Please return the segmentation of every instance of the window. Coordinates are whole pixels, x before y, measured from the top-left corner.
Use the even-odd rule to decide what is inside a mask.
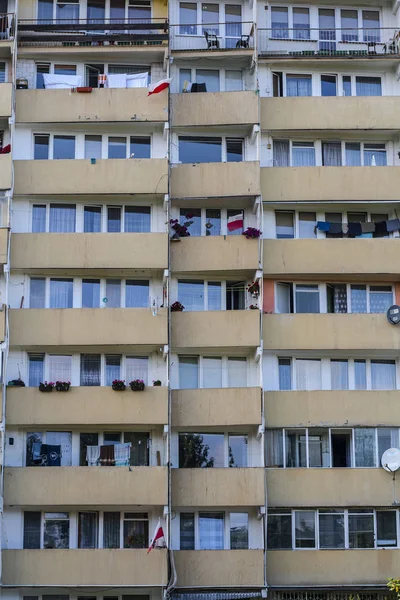
[[[195,550],[195,517],[194,513],[180,513],[180,550]]]
[[[331,390],[347,390],[349,386],[348,377],[348,360],[331,360]]]
[[[269,510],[268,514],[267,531],[268,549],[271,550],[292,549],[292,514],[290,510]]]
[[[289,39],[289,27],[288,8],[284,7],[271,7],[271,26],[272,30],[271,35],[273,38],[284,39]]]
[[[230,548],[233,550],[243,550],[248,549],[249,545],[249,532],[248,513],[230,513]]]
[[[228,438],[229,452],[229,467],[247,467],[248,465],[247,457],[248,447],[248,440],[247,435],[234,434],[230,434]]]
[[[356,77],[356,96],[382,96],[381,81],[381,77]]]
[[[106,282],[106,296],[107,300],[106,307],[109,308],[119,308],[121,305],[121,280],[117,279],[107,279]]]
[[[292,389],[292,377],[291,358],[278,358],[279,378],[279,390],[284,391]]]
[[[98,354],[81,354],[80,375],[80,386],[101,386],[101,356]]]
[[[188,229],[191,237],[196,237],[201,236],[202,231],[201,228],[201,209],[192,209],[180,208],[180,224],[186,226]]]
[[[150,207],[130,206],[125,206],[124,217],[124,232],[135,232],[141,233],[146,232],[150,232],[151,218],[151,211]]]
[[[93,549],[98,548],[98,540],[99,518],[98,512],[92,511],[78,512],[78,548],[87,549]]]
[[[120,548],[120,512],[104,512],[103,517],[103,547],[105,548],[116,549]]]
[[[199,512],[199,550],[219,550],[224,549],[224,513],[214,512]]]
[[[244,357],[228,357],[228,387],[234,387],[238,388],[247,386],[247,359]]]
[[[337,96],[337,79],[336,75],[321,75],[321,96]]]
[[[75,232],[76,214],[76,205],[70,204],[50,204],[50,212],[49,231],[57,233],[64,233]]]
[[[222,357],[204,357],[203,362],[203,388],[222,388]]]
[[[286,463],[286,467],[293,468],[306,467],[307,465],[306,431],[301,429],[291,430],[285,429]]]
[[[362,548],[374,548],[374,518],[372,513],[367,509],[358,509],[356,510],[349,510],[348,518],[349,524],[349,548],[357,549]]]
[[[126,280],[125,301],[125,307],[142,308],[147,308],[149,305],[149,280]]]
[[[372,428],[356,428],[354,431],[355,453],[355,467],[376,467],[375,448],[375,430]]]
[[[195,35],[197,34],[197,4],[189,2],[180,2],[179,8],[179,12],[180,34]]]
[[[220,162],[222,161],[222,138],[186,136],[179,136],[179,161],[182,163],[197,163]]]
[[[43,544],[45,549],[69,549],[69,513],[45,513],[44,518],[44,540]]]
[[[196,83],[201,84],[206,84],[206,91],[211,92],[220,92],[220,78],[218,70],[204,69],[196,69]]]
[[[232,217],[240,215],[244,221],[244,213],[242,210],[234,209],[228,209],[227,211],[227,215],[228,225],[229,223],[229,219]],[[236,229],[230,230],[228,226],[228,229],[227,234],[230,235],[241,235],[243,232],[243,226],[239,227],[235,228]]]
[[[44,381],[44,354],[28,354],[29,366],[29,387],[38,387],[40,383]]]
[[[284,466],[283,455],[283,431],[278,429],[273,430],[266,430],[266,450],[267,462],[266,466],[274,468],[281,468]]]
[[[342,9],[341,12],[341,28],[342,26],[341,37],[342,41],[347,42],[351,42],[358,41],[358,10],[346,10]]]
[[[322,142],[322,159],[323,166],[342,166],[342,157],[341,142]]]
[[[299,238],[316,238],[316,213],[312,212],[299,212]]]
[[[395,510],[377,510],[376,513],[377,535],[377,547],[397,547],[397,537],[396,514]]]
[[[287,211],[275,211],[276,231],[276,239],[290,239],[294,238],[294,213]]]
[[[85,135],[85,159],[92,159],[90,158],[101,159],[102,157],[102,135]]]
[[[316,548],[315,527],[315,511],[295,511],[295,548]]]
[[[126,159],[126,137],[120,137],[110,136],[108,139],[108,159]]]
[[[32,233],[41,233],[46,231],[46,205],[33,205],[32,210]]]
[[[80,455],[79,466],[87,466],[88,464],[86,459],[87,455],[87,446],[95,446],[99,445],[98,437],[98,433],[94,433],[80,433]]]
[[[113,233],[117,233],[121,232],[122,226],[122,211],[121,207],[117,206],[116,207],[112,206],[107,206],[107,231]]]
[[[322,389],[321,364],[321,360],[317,359],[296,359],[296,390],[305,390],[309,391]]]
[[[356,359],[354,362],[354,367],[355,389],[358,390],[363,390],[367,389],[366,366],[366,361],[361,359],[361,360]]]
[[[123,529],[124,548],[148,548],[149,536],[148,528],[149,526],[148,513],[138,513],[124,512]]]
[[[364,40],[366,42],[380,42],[380,26],[379,11],[362,10],[362,21]]]
[[[149,433],[137,432],[124,432],[124,443],[130,443],[131,445],[130,465],[135,467],[138,466],[149,466],[149,455],[150,437]]]
[[[329,432],[325,429],[313,429],[308,431],[308,439],[309,461],[309,466],[314,468],[329,467],[330,465],[329,438]]]
[[[351,76],[343,76],[342,80],[343,88],[343,92],[344,96],[351,96],[352,94]]]
[[[98,308],[100,305],[100,280],[92,279],[82,279],[82,308]]]
[[[297,40],[306,40],[310,39],[310,17],[308,8],[297,8],[293,7],[292,11],[293,19],[293,38]]]
[[[71,381],[72,373],[72,356],[64,355],[48,355],[49,380],[54,382],[58,381],[62,381],[66,382]]]
[[[30,308],[45,308],[45,278],[33,278],[33,276],[30,280],[30,295],[29,304]]]
[[[58,135],[54,135],[53,144],[53,159],[75,159],[75,136]]]
[[[221,310],[221,282],[207,281],[207,306],[209,311],[217,310]]]
[[[219,434],[179,433],[179,468],[202,468],[225,467],[224,452],[224,434]]]
[[[286,77],[286,96],[290,97],[311,96],[312,94],[312,80],[311,75],[297,75],[288,74]]]
[[[331,430],[331,461],[332,467],[339,468],[348,468],[352,466],[351,449],[351,441],[352,437],[351,432],[347,432],[346,430]]]
[[[219,4],[202,3],[201,7],[202,25],[202,32],[204,35],[204,32],[215,33],[218,37],[219,33]]]
[[[296,285],[295,297],[296,303],[296,313],[319,313],[320,311],[319,290],[318,285]]]
[[[225,70],[225,91],[242,91],[243,89],[242,72],[238,70]]]
[[[194,389],[199,387],[199,372],[198,357],[188,356],[179,356],[179,389]]]
[[[34,134],[34,160],[43,160],[49,158],[49,142],[50,136],[46,135]]]
[[[226,140],[227,162],[239,162],[243,161],[243,139],[237,138],[227,138]]]
[[[290,145],[289,140],[273,140],[273,166],[284,167],[288,167],[290,164]]]
[[[178,299],[184,306],[187,311],[203,311],[205,306],[204,285],[204,281],[188,280],[178,280]]]
[[[398,448],[399,440],[399,429],[383,428],[378,428],[377,431],[378,455],[378,466],[382,465],[381,464],[381,459],[384,452],[390,448]]]
[[[73,23],[79,21],[79,2],[76,2],[76,0],[61,0],[63,1],[57,0],[56,9],[56,18],[61,20],[65,23]]]
[[[84,206],[84,233],[97,233],[102,231],[101,220],[102,210],[100,206]]]
[[[46,63],[42,64],[36,64],[36,89],[45,89],[43,74],[49,74],[50,72],[50,64]],[[39,0],[39,9],[43,1],[44,0]],[[52,2],[50,2],[50,6],[52,7]],[[52,19],[52,15],[50,18]]]
[[[130,136],[130,158],[141,159],[149,159],[151,156],[151,138],[148,136]]]
[[[341,511],[329,509],[330,510],[319,510],[319,549],[340,549],[345,548],[345,532],[344,523],[345,525],[344,513]]]
[[[40,549],[41,543],[41,512],[24,511],[24,520],[23,543],[23,549]]]
[[[228,281],[226,284],[226,310],[245,310],[245,295],[246,281]]]
[[[73,279],[56,279],[50,278],[50,308],[73,308]]]
[[[292,167],[315,166],[315,153],[314,142],[292,142]]]
[[[387,166],[386,152],[386,148],[385,144],[370,144],[364,143],[364,166]]]
[[[126,375],[126,380],[128,383],[133,380],[138,379],[143,380],[146,386],[148,383],[148,357],[127,356],[125,361]]]
[[[360,143],[356,142],[345,142],[345,156],[346,166],[361,166],[361,147]]]
[[[396,389],[396,364],[394,360],[371,360],[371,386],[373,390],[391,390]]]
[[[117,355],[109,355],[105,357],[105,376],[106,382],[105,382],[107,386],[111,386],[113,381],[116,379],[121,379],[121,357]]]

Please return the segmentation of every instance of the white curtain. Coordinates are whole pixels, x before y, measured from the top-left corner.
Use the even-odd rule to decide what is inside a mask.
[[[345,145],[345,154],[346,166],[361,166],[361,154],[360,143],[356,142],[347,142]]]
[[[121,280],[115,279],[111,280],[106,280],[106,296],[107,300],[106,307],[109,308],[117,308],[121,307]]]
[[[354,429],[355,443],[355,467],[376,467],[375,450],[375,429],[371,428],[358,428]]]
[[[283,430],[279,429],[275,429],[271,430],[267,430],[266,435],[266,455],[267,467],[283,467]]]
[[[61,381],[66,382],[71,381],[72,373],[72,356],[55,355],[51,355],[48,357],[49,371],[49,378],[51,382]]]
[[[242,72],[239,70],[225,70],[225,91],[242,91],[243,89]]]
[[[64,233],[75,232],[76,210],[76,205],[72,204],[71,205],[65,204],[50,204],[50,224],[49,231],[57,233]]]
[[[149,360],[148,357],[126,357],[126,382],[128,383],[133,380],[140,379],[144,381],[145,385],[149,384],[148,383],[148,364]]]
[[[396,368],[395,361],[386,360],[371,360],[371,381],[373,390],[391,390],[396,388]]]
[[[321,390],[322,386],[321,379],[321,360],[305,359],[296,359],[296,384],[297,390]]]
[[[315,149],[313,143],[309,143],[305,144],[294,142],[292,148],[292,167],[300,167],[315,166]]]
[[[228,358],[228,387],[247,387],[247,362],[246,358]]]
[[[289,140],[273,140],[273,166],[284,167],[288,167],[290,162]]]
[[[291,97],[310,96],[312,95],[311,84],[311,76],[306,77],[302,76],[294,76],[288,75],[286,79],[286,96]]]
[[[348,360],[331,360],[331,390],[348,390]]]
[[[50,308],[72,308],[73,280],[66,280],[50,279]]]
[[[382,96],[381,83],[381,77],[356,77],[356,96]]]
[[[325,142],[322,144],[323,156],[323,166],[342,166],[341,147],[341,142]]]
[[[392,429],[388,428],[378,428],[377,432],[378,436],[378,459],[380,465],[381,458],[383,453],[390,448],[398,448],[399,440],[399,431],[397,427]]]
[[[222,361],[221,357],[208,357],[203,359],[203,388],[222,388]]]

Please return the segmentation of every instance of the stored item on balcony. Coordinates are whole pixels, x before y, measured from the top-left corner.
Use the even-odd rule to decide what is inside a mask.
[[[251,35],[246,35],[242,34],[240,39],[238,40],[236,44],[236,48],[249,48],[250,36]]]
[[[153,380],[153,386],[156,387],[161,386],[162,384],[161,380]]]
[[[55,385],[54,382],[50,382],[44,381],[46,382],[41,382],[39,385],[39,391],[44,392],[52,392]]]
[[[25,383],[23,382],[21,378],[17,378],[19,379],[10,380],[7,385],[9,387],[25,387]]]
[[[108,445],[87,446],[86,455],[86,459],[88,466],[92,467],[95,466],[129,466],[130,464],[131,442],[119,443]]]
[[[256,305],[251,304],[249,307],[250,310],[257,310],[260,308]]]
[[[345,235],[349,237],[366,238],[364,237],[372,238],[374,233],[376,237],[386,237],[388,233],[400,230],[400,219],[395,218],[384,221],[350,222],[352,223],[338,223],[321,221],[317,221],[316,228],[314,229],[327,233],[333,234],[339,237]]]
[[[124,391],[126,388],[125,381],[123,380],[119,380],[115,379],[112,383],[112,389],[115,391]]]
[[[57,381],[55,385],[56,391],[61,392],[68,392],[70,388],[70,382],[62,381]]]
[[[181,312],[183,311],[185,307],[179,301],[175,301],[171,306],[171,312]]]
[[[145,387],[145,385],[144,381],[139,379],[135,379],[130,382],[129,385],[132,391],[144,391]]]
[[[205,30],[204,33],[206,39],[207,45],[207,49],[214,49],[219,50],[220,46],[219,41],[216,34],[212,32],[209,32]]]
[[[262,231],[258,229],[253,227],[249,227],[241,234],[243,235],[247,238],[245,239],[258,239],[261,235]]]
[[[99,74],[98,77],[98,82],[99,88],[104,88],[106,84],[107,79],[107,75],[105,74]]]
[[[189,227],[194,223],[192,214],[188,214],[184,216],[186,220],[181,224],[178,219],[170,219],[170,226],[174,233],[172,234],[170,240],[174,241],[178,240],[183,237],[190,237]]]
[[[258,297],[260,290],[259,282],[257,281],[255,281],[253,282],[247,286],[247,290],[252,296],[254,298]]]
[[[243,228],[244,222],[243,214],[242,212],[228,218],[227,225],[227,230],[231,232]]]
[[[202,93],[207,92],[207,90],[206,83],[192,83],[189,90],[191,93]]]
[[[91,93],[93,88],[91,87],[85,86],[87,87],[78,87],[73,89],[72,91],[76,91],[78,93]]]
[[[28,89],[28,81],[26,78],[22,77],[16,79],[16,89],[19,90],[24,89]]]
[[[7,145],[1,148],[0,150],[0,154],[9,154],[11,151],[11,146],[12,145],[8,144]]]
[[[40,442],[34,442],[32,448],[32,455],[35,466],[41,466],[48,467],[61,466],[61,458],[62,456],[61,445],[57,445],[43,444]]]

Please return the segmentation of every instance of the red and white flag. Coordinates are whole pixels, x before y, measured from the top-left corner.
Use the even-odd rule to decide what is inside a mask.
[[[163,540],[163,544],[165,547],[165,541],[164,534],[160,519],[159,519],[153,535],[153,537],[150,543],[147,554],[155,547],[156,542],[162,539]]]
[[[158,93],[168,88],[169,87],[172,80],[172,78],[168,79],[164,79],[158,82],[150,85],[148,89],[148,96],[153,94]]]
[[[243,215],[244,214],[240,213],[239,214],[229,217],[227,223],[227,228],[229,232],[234,231],[243,228],[244,221],[243,219]]]

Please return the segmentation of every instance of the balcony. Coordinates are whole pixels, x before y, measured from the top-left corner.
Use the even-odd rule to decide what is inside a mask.
[[[168,118],[168,96],[164,94],[154,94],[154,101],[149,102],[147,96],[148,88],[139,88],[135,89],[93,89],[91,93],[72,93],[67,89],[60,89],[16,90],[16,119],[18,123],[47,123],[136,122],[165,122]],[[0,95],[0,110],[1,108],[1,93]]]
[[[243,507],[260,506],[265,504],[264,477],[264,469],[260,467],[246,468],[216,468],[172,469],[172,503],[174,507]]]
[[[397,240],[379,238],[379,239],[265,239],[263,243],[264,265],[264,275],[268,277],[276,277],[306,279],[335,276],[341,281],[358,279],[363,276],[383,279],[387,275],[389,280],[393,275],[397,277],[398,269],[397,265],[398,247]]]
[[[207,126],[246,126],[250,127],[259,122],[258,103],[258,95],[253,91],[240,91],[234,92],[183,93],[171,95],[172,127]]]
[[[400,396],[400,391],[396,390],[386,391],[344,391],[336,390],[334,391],[281,391],[265,393],[265,418],[268,427],[333,427],[374,426],[378,425],[391,427],[393,423],[393,417],[398,411]]]
[[[399,29],[391,28],[345,28],[339,29],[295,28],[277,27],[271,29],[258,29],[258,52],[260,57],[285,59],[292,58],[313,58],[317,59],[326,58],[336,59],[341,58],[360,58],[369,59],[390,58],[398,61],[399,51],[399,43],[396,35]]]
[[[167,309],[159,309],[155,317],[149,309],[132,308],[112,309],[102,308],[94,309],[76,308],[74,309],[18,309],[10,310],[10,345],[19,348],[30,349],[61,348],[65,350],[79,347],[81,351],[98,352],[102,348],[110,350],[124,347],[125,352],[141,346],[141,350],[150,349],[154,350],[167,343]]]
[[[11,251],[11,262],[13,271],[20,271],[24,273],[54,273],[54,270],[62,269],[63,273],[74,273],[87,271],[108,274],[123,270],[125,274],[146,273],[152,274],[161,273],[168,265],[168,234],[158,233],[67,233],[62,234],[50,233],[20,233],[12,234]]]
[[[253,22],[236,22],[232,23],[217,22],[213,23],[207,23],[207,27],[197,24],[178,24],[170,25],[170,42],[171,50],[175,52],[188,53],[199,53],[203,55],[209,51],[216,58],[225,56],[228,53],[232,54],[232,59],[236,61],[239,57],[246,56],[251,57],[254,50],[254,26]],[[206,32],[209,35],[207,40]]]
[[[272,314],[263,316],[263,337],[265,350],[339,350],[398,351],[400,347],[400,340],[397,328],[387,322],[386,314]]]
[[[270,167],[261,169],[261,184],[263,201],[316,201],[321,202],[335,200],[346,202],[359,201],[397,200],[398,196],[398,182],[400,175],[400,167],[386,167],[370,166],[365,167]]]
[[[4,154],[0,155],[0,190],[7,190],[11,188],[12,182],[12,160],[10,152],[9,154]]]
[[[199,198],[248,197],[254,197],[260,195],[260,166],[258,161],[245,161],[241,162],[181,164],[172,165],[171,174],[171,196],[176,199]]]
[[[267,551],[267,580],[269,585],[287,587],[303,586],[309,589],[313,586],[320,586],[324,588],[331,585],[336,586],[354,586],[354,589],[360,589],[362,585],[375,588],[386,588],[387,581],[393,572],[398,573],[400,565],[400,551],[388,549],[352,550],[309,550],[303,551]]]
[[[374,130],[379,131],[396,129],[397,98],[388,96],[338,97],[301,97],[261,98],[261,125],[263,130],[284,132],[288,132],[301,130],[310,132],[318,130],[331,131],[347,131]]]
[[[181,239],[179,243],[171,243],[171,268],[174,273],[210,273],[214,275],[225,275],[229,273],[238,277],[242,274],[252,277],[259,266],[259,245],[257,241],[247,239],[243,236],[204,236],[202,237],[192,237]]]
[[[172,427],[213,427],[253,425],[257,426],[261,424],[261,399],[259,387],[243,388],[193,389],[172,391]]]
[[[172,346],[174,350],[185,351],[198,351],[202,349],[224,349],[236,352],[254,349],[260,345],[260,315],[258,310],[239,311],[215,311],[193,312],[180,312],[172,313]]]
[[[75,194],[161,194],[166,194],[168,190],[168,167],[166,159],[98,159],[94,165],[90,160],[80,159],[74,160],[18,160],[14,162],[15,178],[15,194],[20,195]],[[11,182],[11,163],[10,165],[10,184]]]
[[[16,26],[16,21],[14,13],[4,13],[0,15],[0,58],[9,58],[14,50],[14,38]]]
[[[44,394],[34,387],[16,388],[7,388],[7,404],[6,411],[8,425],[18,427],[67,426],[108,425],[117,427],[122,423],[133,423],[137,426],[162,426],[168,422],[168,392],[166,387],[159,387],[147,386],[144,391],[133,396],[129,389],[124,392],[116,393],[109,387],[71,387],[66,398],[64,394]]]
[[[393,500],[393,484],[391,475],[381,468],[289,468],[285,469],[266,469],[268,497],[268,507],[333,507],[392,506]]]
[[[89,550],[81,549],[68,550],[3,550],[2,555],[3,584],[10,586],[55,586],[139,586],[166,586],[168,581],[167,566],[167,549],[156,549],[148,555],[146,549],[132,549],[126,550],[112,549]]]
[[[190,588],[194,587],[207,588],[225,588],[260,587],[264,586],[264,567],[263,550],[203,550],[201,551],[182,551],[174,552],[175,565],[180,588]]]
[[[111,506],[162,506],[168,504],[167,483],[167,467],[135,467],[130,470],[126,467],[5,467],[4,501],[7,506],[25,506],[41,510],[45,507],[70,506],[99,506],[104,505]]]
[[[12,83],[0,83],[0,119],[5,119],[11,116],[12,110]],[[1,41],[0,43],[0,49],[1,47]]]

